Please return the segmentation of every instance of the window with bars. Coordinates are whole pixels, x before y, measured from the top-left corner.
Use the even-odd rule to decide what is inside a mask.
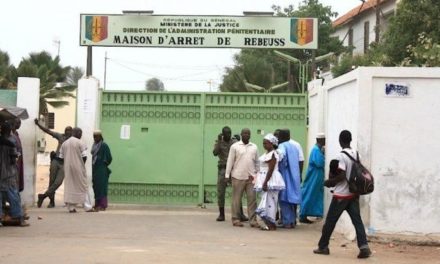
[[[52,129],[56,128],[55,127],[55,113],[51,112],[49,112],[46,117],[47,123],[47,128]]]
[[[370,36],[370,25],[369,21],[366,21],[364,24],[364,53],[367,53],[369,48]]]
[[[353,53],[353,48],[354,50],[353,43],[353,29],[351,28],[349,29],[348,40],[348,46],[351,50],[351,53]]]

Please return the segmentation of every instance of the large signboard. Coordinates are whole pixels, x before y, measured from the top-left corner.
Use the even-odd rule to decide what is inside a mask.
[[[142,15],[111,15],[81,14],[80,45],[85,46],[162,47],[185,48],[265,48],[288,49],[317,49],[318,23],[316,18],[271,17],[257,16],[168,16]]]

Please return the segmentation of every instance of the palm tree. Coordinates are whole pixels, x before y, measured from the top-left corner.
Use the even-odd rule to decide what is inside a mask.
[[[10,64],[10,59],[8,53],[0,50],[0,88],[3,89],[10,89],[16,87],[16,86],[12,79],[12,75],[15,70],[14,66]]]
[[[62,98],[69,97],[75,97],[72,93],[76,88],[78,86],[66,83],[68,74],[71,70],[71,66],[64,67],[60,65],[60,59],[57,55],[54,59],[46,50],[39,53],[31,53],[28,58],[24,58],[20,63],[16,73],[16,77],[34,77],[40,79],[40,114],[44,114],[48,112],[47,106],[49,105],[55,108],[60,108],[69,104],[68,101],[59,100]]]
[[[72,85],[77,87],[78,85],[79,80],[83,77],[84,77],[85,72],[84,71],[81,67],[74,67],[72,68],[71,68],[67,76],[67,78],[66,82],[68,85]]]

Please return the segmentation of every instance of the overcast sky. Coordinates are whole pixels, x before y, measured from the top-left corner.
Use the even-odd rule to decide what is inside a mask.
[[[79,46],[79,19],[81,13],[104,14],[121,14],[122,10],[154,10],[154,15],[242,15],[242,11],[270,11],[273,4],[286,7],[290,4],[297,6],[300,0],[220,0],[216,1],[186,0],[81,0],[70,1],[49,0],[15,0],[3,2],[2,7],[2,13],[0,17],[0,50],[5,51],[9,54],[12,64],[17,66],[23,57],[27,57],[29,53],[45,50],[56,56],[58,52],[58,43],[59,40],[61,64],[86,68],[86,47]],[[167,90],[174,91],[216,91],[221,81],[224,67],[233,65],[232,56],[238,50],[230,49],[187,49],[135,48],[95,47],[93,51],[93,75],[97,77],[103,85],[105,51],[109,59],[107,63],[107,89],[118,90],[137,90],[144,89],[146,79],[154,77],[161,79],[164,83]],[[328,0],[320,0],[325,5],[331,5],[333,10],[341,15],[360,4],[360,0],[346,0],[342,1]]]

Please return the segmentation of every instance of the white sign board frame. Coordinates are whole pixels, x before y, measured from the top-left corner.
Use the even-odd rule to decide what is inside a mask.
[[[128,15],[80,14],[80,46],[130,47],[157,47],[180,48],[259,48],[282,49],[317,49],[318,41],[318,20],[313,18],[276,17],[268,16],[189,16],[167,15]]]

